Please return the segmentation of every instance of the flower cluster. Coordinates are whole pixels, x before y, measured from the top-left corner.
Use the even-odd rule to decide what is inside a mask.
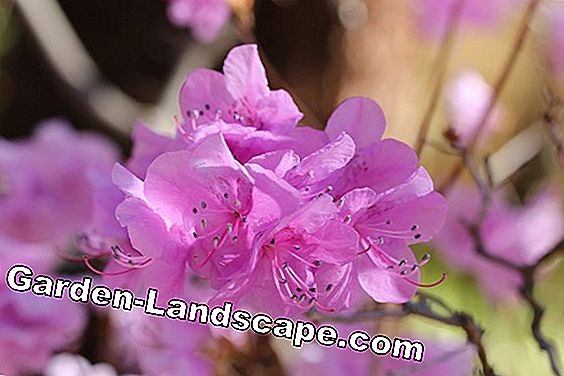
[[[113,181],[126,198],[116,207],[116,217],[128,233],[98,242],[99,247],[85,247],[90,255],[106,253],[112,257],[103,274],[132,288],[158,287],[161,293],[170,296],[184,293],[187,279],[193,273],[207,281],[215,291],[212,301],[231,301],[240,306],[272,313],[302,313],[312,308],[328,312],[344,311],[363,292],[379,302],[406,302],[413,296],[419,285],[419,270],[429,259],[428,254],[417,260],[409,248],[411,244],[427,241],[441,228],[446,214],[446,202],[433,188],[432,180],[410,147],[394,139],[382,139],[386,124],[382,109],[369,98],[352,98],[342,103],[331,116],[324,131],[296,125],[303,116],[286,90],[270,90],[255,44],[233,48],[225,60],[223,73],[205,69],[198,70],[189,75],[180,92],[181,119],[174,139],[156,135],[140,124],[136,130],[133,156],[126,164],[114,166]]]

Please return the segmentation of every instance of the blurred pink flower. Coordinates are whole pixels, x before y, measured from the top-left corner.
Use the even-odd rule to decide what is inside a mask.
[[[549,65],[553,72],[559,75],[564,74],[564,8],[560,8],[554,10],[551,14],[548,22],[549,28],[548,27],[547,48],[547,52]]]
[[[462,27],[491,28],[497,26],[503,19],[504,14],[509,10],[511,5],[520,0],[463,0],[464,4],[460,19],[460,24]],[[459,0],[415,0],[418,22],[421,29],[427,35],[437,39],[441,38],[447,30],[449,20],[454,8]]]
[[[506,191],[495,192],[492,203],[480,228],[480,233],[486,250],[492,254],[509,260],[520,265],[532,265],[555,246],[564,236],[564,216],[560,199],[557,190],[552,187],[542,189],[522,207],[513,206],[506,201]],[[454,266],[475,276],[490,297],[499,299],[512,296],[517,292],[521,282],[518,274],[483,258],[476,253],[474,240],[464,223],[472,223],[478,215],[480,200],[480,196],[476,188],[458,185],[447,196],[450,208],[444,228],[434,239],[433,243],[445,258]]]
[[[168,14],[171,22],[180,27],[187,27],[191,29],[196,40],[206,43],[214,40],[229,19],[231,11],[227,0],[169,0]]]
[[[38,297],[30,293],[16,293],[10,290],[4,285],[0,285],[0,374],[13,375],[36,373],[40,373],[54,352],[66,349],[78,340],[86,323],[86,316],[82,306],[66,299],[60,300]]]
[[[0,140],[0,175],[4,188],[0,195],[0,231],[16,239],[29,242],[48,242],[64,246],[92,222],[94,214],[94,185],[105,181],[110,183],[110,172],[113,165],[118,159],[117,149],[103,138],[92,134],[74,132],[65,122],[58,120],[51,120],[40,125],[33,137],[29,140],[11,142],[6,140]]]
[[[446,135],[456,147],[464,147],[474,136],[481,124],[480,123],[488,107],[493,95],[493,90],[479,73],[475,71],[470,70],[461,72],[451,81],[447,85],[445,89],[445,94],[447,114],[449,125]],[[480,141],[484,142],[500,123],[502,113],[501,108],[498,106],[493,110],[479,136]]]

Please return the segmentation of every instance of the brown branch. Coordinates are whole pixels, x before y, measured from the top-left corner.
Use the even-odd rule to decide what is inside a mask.
[[[446,31],[441,42],[441,48],[439,49],[435,71],[438,73],[435,79],[435,85],[433,89],[431,99],[429,103],[420,126],[416,142],[415,149],[419,156],[425,144],[425,140],[429,131],[432,119],[437,107],[443,87],[448,65],[453,48],[455,37],[457,33],[460,17],[464,6],[465,0],[459,0],[452,5],[449,20]]]
[[[559,368],[556,350],[550,341],[546,339],[541,329],[541,324],[544,313],[544,307],[538,302],[534,296],[534,279],[537,269],[549,258],[563,250],[564,246],[564,239],[550,251],[545,254],[534,265],[523,265],[493,254],[486,249],[480,234],[480,227],[486,215],[491,198],[490,186],[482,178],[472,160],[465,151],[463,160],[474,181],[481,191],[482,199],[480,214],[475,223],[467,223],[467,227],[475,242],[476,246],[476,253],[482,257],[490,261],[507,269],[512,270],[520,274],[522,280],[522,284],[519,291],[522,298],[533,311],[533,318],[531,324],[531,330],[534,338],[539,346],[548,356],[553,374],[557,376],[563,376]]]
[[[468,153],[472,152],[492,112],[499,100],[500,96],[506,85],[516,63],[517,59],[523,48],[529,29],[529,24],[533,17],[538,7],[541,0],[530,0],[528,4],[518,30],[517,35],[510,53],[506,60],[499,76],[494,86],[494,92],[480,120],[479,125],[475,133],[469,141],[466,149]],[[464,168],[464,161],[459,161],[453,168],[447,176],[447,179],[441,185],[439,190],[443,192],[447,191],[457,180]]]
[[[545,309],[534,297],[534,273],[537,266],[522,272],[524,279],[523,285],[520,290],[521,297],[528,303],[533,312],[533,318],[531,324],[531,330],[535,339],[539,346],[548,356],[552,371],[554,375],[558,376],[562,375],[558,365],[557,352],[552,343],[547,340],[544,336],[541,329],[541,324]]]

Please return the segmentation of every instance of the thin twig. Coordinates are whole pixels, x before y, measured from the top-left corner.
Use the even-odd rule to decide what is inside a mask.
[[[497,375],[489,362],[482,340],[484,331],[469,314],[462,312],[455,312],[444,302],[437,297],[418,294],[418,300],[398,305],[378,305],[376,309],[365,311],[360,311],[350,315],[332,316],[326,316],[316,313],[312,315],[312,319],[316,321],[328,321],[344,323],[351,323],[377,320],[388,317],[404,317],[410,315],[417,315],[447,325],[461,328],[466,334],[468,342],[472,344],[476,347],[481,364],[483,372],[485,376],[495,376]],[[448,311],[446,314],[441,314],[433,310],[428,301],[434,302]]]
[[[425,144],[425,140],[429,131],[432,119],[436,109],[443,87],[448,65],[453,48],[455,37],[457,33],[460,17],[464,6],[465,0],[458,0],[452,7],[446,32],[443,37],[437,58],[436,68],[437,76],[435,79],[435,85],[432,92],[432,95],[420,126],[418,136],[416,141],[415,150],[419,156]]]
[[[478,128],[469,141],[466,147],[468,154],[472,152],[492,112],[499,100],[500,96],[506,85],[524,45],[529,31],[529,24],[533,17],[538,7],[541,0],[530,0],[528,4],[518,30],[517,35],[510,53],[494,86],[494,92],[480,120]],[[447,176],[447,179],[442,184],[438,190],[445,192],[454,184],[460,175],[464,168],[464,161],[459,161],[453,168]]]
[[[537,270],[547,259],[560,252],[564,246],[564,239],[550,251],[548,252],[533,265],[527,265],[519,264],[502,257],[493,254],[486,249],[480,233],[480,227],[487,213],[487,209],[490,203],[491,197],[490,187],[481,176],[472,160],[467,153],[464,153],[464,162],[467,168],[481,192],[482,196],[481,209],[478,218],[475,223],[467,223],[468,229],[474,240],[476,245],[476,253],[482,257],[496,264],[520,274],[522,282],[519,292],[522,298],[529,306],[533,312],[533,318],[531,324],[531,328],[533,336],[541,349],[547,354],[553,374],[557,376],[562,376],[558,363],[556,350],[549,340],[544,337],[541,328],[541,324],[544,313],[544,307],[534,298],[534,287],[535,283],[534,278]]]

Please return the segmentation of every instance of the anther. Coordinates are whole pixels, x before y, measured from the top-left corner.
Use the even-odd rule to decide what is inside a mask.
[[[325,291],[328,292],[333,288],[333,284],[328,284],[326,287]]]
[[[344,220],[344,223],[347,224],[351,222],[352,218],[352,217],[350,214],[346,216]]]
[[[201,221],[201,225],[202,229],[206,229],[205,228],[207,225],[207,221],[204,217]]]
[[[411,227],[411,231],[414,231],[418,229],[420,227],[416,224]]]
[[[198,210],[195,206],[192,210],[193,213],[196,214],[198,213]]]
[[[202,209],[206,209],[207,207],[207,203],[204,201],[202,201],[201,204]]]

